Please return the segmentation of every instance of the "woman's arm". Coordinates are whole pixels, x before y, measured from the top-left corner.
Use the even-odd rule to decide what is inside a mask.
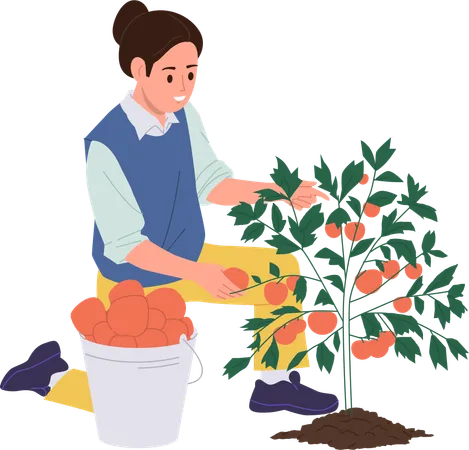
[[[232,170],[223,162],[218,159],[210,144],[200,116],[192,104],[188,103],[185,108],[193,155],[197,192],[201,204],[216,204],[226,206],[232,206],[242,202],[253,204],[260,198],[256,191],[264,189],[272,189],[282,193],[282,190],[275,184],[234,179]],[[292,197],[293,206],[299,210],[310,207],[319,197],[329,201],[329,197],[320,191],[313,188],[316,183],[304,181]]]
[[[226,163],[218,159],[210,144],[202,122],[200,116],[194,106],[189,102],[184,108],[186,115],[194,163],[194,171],[198,198],[201,205],[209,205],[212,203],[206,198],[214,187],[225,179],[229,178],[233,178],[233,172]]]

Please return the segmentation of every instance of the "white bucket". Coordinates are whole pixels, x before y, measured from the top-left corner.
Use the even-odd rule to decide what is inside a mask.
[[[141,448],[162,446],[177,441],[185,400],[187,385],[199,380],[201,376],[193,382],[188,382],[191,366],[193,352],[199,358],[194,349],[197,335],[196,329],[188,342],[185,335],[181,336],[180,344],[154,348],[124,348],[101,345],[88,341],[81,336],[81,340],[99,439],[106,444],[123,447]]]

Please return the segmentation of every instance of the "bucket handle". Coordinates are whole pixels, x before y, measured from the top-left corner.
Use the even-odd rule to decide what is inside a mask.
[[[192,386],[195,386],[199,384],[199,382],[205,378],[205,365],[204,361],[201,357],[199,352],[193,348],[191,344],[185,339],[183,337],[182,341],[194,352],[195,358],[194,358],[197,362],[197,372],[194,374],[192,374],[192,378],[189,384]]]

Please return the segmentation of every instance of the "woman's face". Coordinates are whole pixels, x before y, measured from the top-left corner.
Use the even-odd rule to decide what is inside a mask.
[[[141,86],[147,102],[151,104],[153,108],[163,113],[175,112],[181,109],[188,103],[194,88],[197,74],[198,54],[195,45],[189,42],[183,42],[170,49],[164,56],[154,63],[152,70],[149,77],[143,76],[137,81]]]

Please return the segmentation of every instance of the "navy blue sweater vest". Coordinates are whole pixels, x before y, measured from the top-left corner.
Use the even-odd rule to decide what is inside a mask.
[[[189,134],[185,113],[183,109],[175,113],[179,123],[173,124],[166,134],[156,137],[145,135],[140,141],[135,130],[119,104],[97,125],[85,139],[86,158],[92,141],[99,141],[108,147],[116,157],[129,183],[143,216],[145,224],[142,233],[152,242],[164,249],[178,256],[195,261],[198,259],[205,239],[205,231],[196,189],[193,160]],[[116,264],[104,255],[104,242],[95,222],[92,254],[97,267],[103,276],[116,282],[131,279],[137,280],[145,287],[169,283],[178,280],[176,278],[140,269],[128,263]]]

